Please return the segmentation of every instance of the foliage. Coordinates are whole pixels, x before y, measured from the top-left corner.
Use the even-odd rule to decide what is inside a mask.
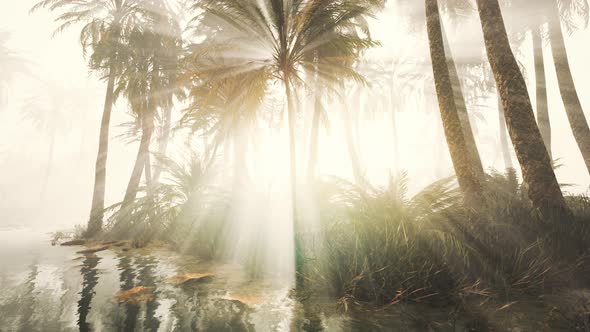
[[[588,269],[587,248],[573,251],[569,243],[588,243],[590,229],[585,221],[588,217],[589,200],[581,198],[571,198],[577,203],[572,205],[579,218],[573,225],[547,224],[535,213],[517,181],[515,173],[511,171],[506,175],[495,173],[487,180],[486,199],[490,204],[482,211],[469,211],[460,206],[457,191],[452,188],[450,179],[439,181],[426,188],[411,198],[407,198],[407,179],[403,176],[384,189],[363,190],[341,180],[334,180],[323,183],[317,194],[321,202],[322,224],[321,241],[324,245],[308,253],[308,277],[318,289],[329,288],[347,304],[362,302],[391,305],[402,301],[419,302],[458,301],[462,297],[475,295],[500,299],[507,299],[523,296],[538,296],[555,289],[577,284]]]
[[[217,248],[216,241],[220,235],[227,209],[227,200],[224,193],[220,190],[207,184],[207,176],[211,175],[210,170],[205,169],[199,160],[195,157],[184,164],[180,164],[162,156],[159,161],[163,174],[163,181],[153,185],[149,194],[146,187],[140,188],[143,193],[125,208],[121,208],[122,202],[108,208],[111,213],[107,231],[111,236],[119,238],[133,238],[136,246],[143,246],[152,240],[161,240],[169,242],[176,246],[180,251],[189,251],[200,256],[211,258],[215,256]]]

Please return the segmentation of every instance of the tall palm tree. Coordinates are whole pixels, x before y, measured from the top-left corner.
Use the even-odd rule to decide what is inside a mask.
[[[445,50],[453,92],[455,103],[461,123],[462,128],[467,150],[474,162],[474,173],[482,180],[484,180],[485,174],[483,165],[475,139],[475,134],[471,124],[467,107],[466,99],[463,90],[457,66],[448,39],[448,32],[441,20],[441,26]],[[446,14],[456,24],[460,25],[462,18],[473,11],[471,3],[466,0],[446,0],[439,4],[439,9],[442,14]]]
[[[524,181],[528,190],[528,195],[534,205],[545,217],[550,218],[558,216],[570,216],[571,212],[567,206],[551,165],[551,161],[539,130],[536,124],[525,81],[510,46],[499,3],[497,0],[477,0],[478,9],[483,31],[487,53],[496,81],[497,87],[502,99],[502,103],[509,132],[522,170]]]
[[[354,19],[366,14],[369,10],[364,1],[350,0],[313,1],[257,0],[222,0],[218,1],[208,0],[202,4],[203,8],[237,28],[237,37],[233,42],[234,48],[228,57],[236,58],[235,54],[241,54],[243,59],[237,59],[233,68],[235,72],[264,68],[271,74],[269,84],[278,83],[282,85],[287,104],[287,114],[290,142],[290,170],[292,197],[294,204],[296,197],[296,138],[295,134],[296,120],[295,98],[294,94],[296,87],[302,83],[301,71],[306,69],[312,73],[316,64],[308,59],[314,59],[313,55],[316,50],[337,50],[338,57],[319,57],[320,67],[331,68],[324,72],[320,70],[319,74],[324,80],[334,82],[343,77],[360,79],[359,75],[351,68],[344,63],[343,59],[353,58],[357,56],[358,50],[371,46],[369,41],[353,34],[348,33]]]
[[[452,54],[448,40],[447,32],[441,22],[441,26],[448,69],[449,69],[449,76],[453,90],[454,99],[461,125],[467,150],[473,162],[473,171],[475,175],[480,178],[480,181],[484,179],[485,175],[483,166],[469,117],[466,101],[462,89],[457,67]]]
[[[575,27],[575,25],[570,18],[575,14],[583,17],[583,26],[587,26],[588,22],[589,9],[587,0],[561,0],[557,1],[548,1],[547,19],[549,28],[549,38],[560,92],[571,128],[589,173],[590,173],[590,129],[581,104],[574,82],[569,62],[562,29],[562,22],[559,16],[563,17],[569,31]]]
[[[132,32],[129,38],[129,53],[131,54],[125,62],[125,68],[122,72],[116,92],[117,93],[123,93],[129,102],[131,111],[133,112],[137,122],[137,127],[141,129],[141,137],[140,144],[130,179],[125,194],[122,206],[124,209],[131,201],[135,200],[140,183],[141,177],[145,169],[152,137],[154,126],[154,112],[151,95],[154,78],[157,65],[152,62],[152,54],[150,46],[152,35],[148,32],[137,30]]]
[[[537,122],[551,161],[552,159],[551,132],[551,127],[549,115],[547,90],[545,68],[544,70],[545,62],[543,50],[542,26],[538,26],[531,29],[533,42],[534,62],[536,82],[535,80],[536,98]]]
[[[477,146],[474,132],[468,112],[464,93],[461,84],[461,77],[459,76],[458,67],[452,54],[448,40],[447,31],[442,25],[440,18],[436,19],[441,27],[442,38],[444,47],[443,50],[446,57],[454,102],[459,118],[466,147],[463,153],[467,152],[470,156],[465,157],[472,160],[472,166],[475,176],[478,177],[480,182],[486,177]],[[473,9],[471,3],[467,0],[445,0],[438,3],[437,17],[445,14],[450,17],[453,21],[458,21]],[[414,2],[408,1],[399,1],[402,9],[408,13],[407,18],[414,29],[421,31],[422,27],[416,27],[414,22],[421,22],[417,17],[418,13],[414,10],[415,6]],[[445,70],[440,67],[441,70]]]
[[[465,153],[468,149],[458,112],[449,70],[443,37],[442,28],[440,20],[440,14],[437,0],[426,0],[426,10],[427,26],[434,77],[439,106],[444,129],[451,156],[459,184],[464,194],[466,203],[473,204],[482,202],[482,187],[481,178],[476,174],[477,162],[470,153]]]
[[[344,78],[361,79],[359,75],[344,60],[357,57],[359,50],[372,46],[371,42],[350,32],[356,18],[366,14],[369,10],[364,0],[311,0],[307,1],[275,0],[205,0],[201,5],[204,10],[223,20],[232,27],[230,34],[236,37],[225,41],[232,46],[226,48],[221,57],[226,58],[234,73],[240,73],[256,70],[263,72],[268,79],[267,85],[281,86],[285,97],[289,140],[291,199],[291,210],[297,235],[298,222],[297,211],[297,179],[296,128],[297,113],[295,95],[297,87],[303,84],[301,72],[313,72],[315,64],[313,55],[316,50],[337,50],[338,57],[319,57],[319,67],[330,68],[328,72],[321,71],[317,73],[325,80],[335,82]],[[299,237],[295,235],[295,261],[296,271],[301,272],[303,255]],[[302,273],[297,273],[297,286],[302,284]],[[225,74],[231,76],[231,72]]]
[[[506,21],[511,22],[512,30],[510,37],[512,41],[520,46],[529,45],[526,43],[529,32],[532,38],[535,79],[534,87],[536,99],[536,103],[537,123],[550,157],[552,156],[551,141],[551,128],[547,98],[545,66],[545,60],[543,52],[543,44],[545,33],[545,14],[549,3],[557,0],[541,0],[536,2],[535,6],[531,6],[530,1],[524,0],[511,0],[509,9],[505,16]],[[527,20],[521,20],[523,13],[527,13]]]
[[[6,91],[15,78],[19,74],[26,75],[30,75],[29,65],[27,61],[14,52],[7,44],[10,36],[10,33],[0,30],[0,109],[7,95]]]
[[[175,77],[178,73],[176,68],[181,45],[180,36],[180,29],[176,20],[175,15],[165,2],[159,1],[148,1],[144,4],[146,15],[145,23],[130,33],[128,46],[126,68],[122,73],[119,86],[117,90],[125,93],[129,101],[132,110],[137,117],[142,134],[139,149],[123,202],[123,209],[136,198],[142,174],[145,173],[145,177],[148,188],[156,177],[151,175],[150,147],[155,129],[155,122],[159,108],[166,109],[165,137],[161,137],[160,152],[165,152],[170,131],[170,117],[169,110],[171,110],[173,97],[179,90]]]
[[[99,145],[96,163],[94,188],[90,214],[86,236],[91,236],[101,231],[104,217],[107,160],[109,139],[109,130],[112,108],[116,100],[114,90],[117,78],[121,70],[121,45],[125,42],[123,36],[137,25],[144,10],[142,6],[144,0],[44,0],[37,3],[30,11],[34,11],[43,8],[59,12],[56,20],[59,24],[54,33],[58,33],[78,23],[83,23],[80,38],[85,56],[90,52],[88,59],[89,67],[103,76],[107,81],[107,85],[99,138]]]
[[[505,168],[505,170],[513,169],[512,159],[509,147],[508,139],[507,134],[506,121],[504,113],[503,105],[502,104],[502,99],[498,93],[497,100],[498,107],[499,133],[499,141]]]
[[[41,81],[41,90],[37,92],[32,96],[27,98],[21,108],[23,118],[32,124],[35,128],[37,132],[47,137],[49,141],[47,152],[47,162],[44,168],[45,173],[40,186],[40,199],[44,200],[47,187],[52,170],[56,139],[59,134],[65,134],[83,121],[80,109],[84,109],[86,102],[85,97],[77,95],[74,86],[67,86],[51,81]]]

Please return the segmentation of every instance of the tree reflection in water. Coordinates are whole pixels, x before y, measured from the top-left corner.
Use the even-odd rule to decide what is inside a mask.
[[[85,255],[80,271],[83,277],[83,284],[81,293],[81,297],[78,303],[78,325],[81,332],[91,331],[90,324],[87,320],[87,318],[91,308],[91,303],[95,293],[95,287],[98,283],[98,273],[97,266],[101,259],[101,258],[93,254]]]

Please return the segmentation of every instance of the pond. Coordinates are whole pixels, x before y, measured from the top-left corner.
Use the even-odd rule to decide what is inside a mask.
[[[0,326],[2,331],[219,331],[342,331],[389,330],[377,320],[370,322],[365,319],[354,319],[336,308],[334,298],[323,303],[304,304],[294,299],[291,283],[281,278],[262,280],[250,277],[239,265],[215,264],[200,261],[194,257],[181,255],[167,248],[129,249],[113,246],[109,249],[93,253],[77,253],[86,247],[51,245],[51,234],[25,229],[0,230]]]
[[[87,247],[51,246],[51,234],[25,229],[3,229],[0,233],[0,331],[266,331],[472,331],[489,330],[467,317],[456,317],[455,307],[443,309],[425,305],[396,305],[386,310],[357,312],[343,310],[336,299],[311,296],[302,300],[293,295],[292,282],[279,278],[253,278],[237,264],[217,264],[201,261],[192,256],[182,255],[164,247],[152,247],[148,249],[129,249],[123,246],[111,245],[109,249],[91,253],[78,253]],[[533,310],[528,306],[525,313],[516,305],[495,314],[501,330],[533,331],[543,327],[543,308]]]

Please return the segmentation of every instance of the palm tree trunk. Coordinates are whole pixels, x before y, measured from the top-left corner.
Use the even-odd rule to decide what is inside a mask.
[[[286,74],[284,78],[285,91],[287,99],[287,110],[288,116],[289,138],[290,164],[291,199],[292,203],[291,209],[293,222],[295,259],[296,280],[296,288],[300,289],[304,286],[303,265],[303,249],[299,232],[300,230],[298,219],[297,202],[297,195],[296,144],[296,134],[295,130],[296,120],[296,112],[289,78]]]
[[[395,100],[394,96],[393,89],[390,89],[390,94],[389,98],[390,102],[391,118],[393,145],[393,151],[394,163],[393,167],[394,175],[398,176],[400,169],[400,161],[399,138],[398,131],[397,116],[396,105],[394,104]]]
[[[130,179],[126,191],[122,205],[122,209],[128,206],[136,198],[144,169],[149,155],[149,147],[151,140],[152,132],[149,123],[154,121],[149,119],[148,111],[142,117],[141,121],[142,123],[142,135],[140,144]]]
[[[342,102],[342,116],[344,127],[344,131],[347,148],[351,163],[354,178],[356,185],[364,188],[367,184],[363,174],[359,156],[358,151],[356,148],[354,141],[353,127],[352,127],[350,111],[347,106],[345,99]]]
[[[158,153],[158,157],[162,158],[166,156],[170,138],[171,134],[171,125],[172,121],[171,117],[172,109],[171,107],[167,107],[164,111],[162,118],[161,136],[159,140]],[[160,177],[161,171],[161,164],[155,167],[153,179],[154,182],[158,182]]]
[[[319,129],[322,110],[321,98],[316,94],[314,105],[314,112],[312,122],[310,142],[310,154],[308,164],[308,169],[307,174],[309,183],[312,183],[316,176],[317,168],[317,163],[319,148]]]
[[[541,34],[541,26],[532,29],[532,33],[534,56],[536,83],[536,96],[537,118],[538,126],[550,158],[552,161],[551,134],[551,128],[549,116],[546,83],[546,79],[544,65],[544,61],[543,48]]]
[[[243,132],[246,129],[242,128],[238,128],[237,133],[235,133],[233,143],[233,154],[234,152],[233,165],[234,170],[233,173],[233,191],[236,195],[245,183],[246,178],[245,174],[247,170],[246,152],[248,144],[247,139],[247,133]]]
[[[141,141],[133,170],[127,188],[121,209],[125,209],[137,196],[142,174],[144,169],[151,172],[151,167],[148,167],[150,156],[150,146],[154,128],[154,119],[157,109],[157,92],[158,94],[157,80],[159,73],[159,66],[154,56],[153,67],[151,78],[151,82],[148,101],[145,109],[144,114],[140,114],[141,119],[142,133]],[[146,176],[146,183],[147,185],[151,184],[151,176],[148,181]]]
[[[588,170],[590,173],[590,129],[577,93],[569,63],[568,57],[559,16],[559,11],[555,0],[555,4],[549,12],[549,35],[559,88],[566,112],[572,131]]]
[[[508,130],[516,152],[522,171],[524,181],[533,204],[545,217],[551,219],[563,216],[570,218],[572,213],[567,206],[551,165],[551,161],[536,123],[525,81],[510,46],[499,3],[495,0],[477,0],[478,9],[484,35],[484,39],[488,56],[502,100]]]
[[[499,129],[500,147],[502,152],[505,169],[506,170],[512,169],[513,167],[508,141],[506,123],[502,101],[501,97],[498,93],[498,103],[499,125]]]
[[[95,235],[101,231],[103,222],[105,202],[106,172],[109,138],[109,130],[111,114],[114,101],[115,67],[113,62],[110,67],[103,113],[100,130],[99,142],[99,146],[95,169],[95,178],[93,196],[92,200],[90,216],[87,229],[86,236],[90,237]]]
[[[151,159],[149,151],[148,152],[145,159],[144,171],[146,184],[146,190],[149,196],[151,196],[153,192],[153,185],[154,183],[152,175]]]
[[[441,22],[441,27],[442,31],[446,57],[453,91],[454,99],[463,132],[464,139],[467,146],[467,150],[474,162],[474,171],[481,181],[485,180],[485,175],[483,166],[477,146],[469,117],[468,112],[459,77],[458,72],[450,47],[446,32]]]
[[[46,195],[46,192],[49,181],[49,179],[51,175],[53,163],[53,158],[55,146],[55,133],[52,133],[51,136],[50,141],[47,158],[47,162],[45,172],[45,176],[44,176],[41,188],[40,197],[40,202],[42,203]]]
[[[439,11],[437,0],[426,0],[426,7],[427,27],[435,84],[443,126],[451,157],[460,187],[464,194],[465,201],[468,205],[472,205],[481,202],[482,189],[482,185],[476,171],[476,162],[471,157],[471,153],[465,153],[468,149],[465,139],[454,96],[444,44]]]

